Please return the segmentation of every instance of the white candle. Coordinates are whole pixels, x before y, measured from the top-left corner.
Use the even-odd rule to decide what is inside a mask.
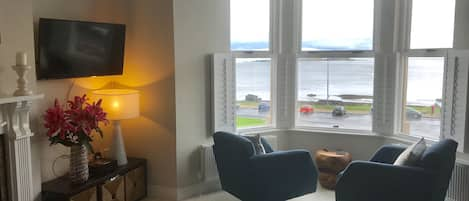
[[[20,66],[24,66],[27,65],[27,54],[24,52],[17,52],[16,57],[16,65]]]

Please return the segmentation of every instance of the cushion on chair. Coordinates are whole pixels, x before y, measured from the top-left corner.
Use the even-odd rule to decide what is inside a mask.
[[[245,135],[243,136],[250,140],[254,147],[256,156],[257,155],[260,154],[264,154],[266,153],[266,149],[264,147],[261,136],[258,134],[254,135]]]
[[[426,144],[424,138],[421,138],[420,140],[408,147],[405,151],[401,153],[394,163],[394,165],[407,166],[416,166],[425,151],[426,147]]]
[[[272,147],[267,141],[264,137],[261,137],[261,141],[265,150],[266,154],[267,153],[275,152],[274,151]]]

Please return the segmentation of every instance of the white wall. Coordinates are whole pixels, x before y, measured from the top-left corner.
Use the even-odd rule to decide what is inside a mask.
[[[182,189],[200,182],[199,174],[200,168],[198,148],[200,145],[211,141],[210,124],[210,73],[209,66],[210,62],[209,55],[216,52],[227,52],[229,49],[229,35],[228,0],[174,0],[175,57],[176,79],[176,123],[178,184],[178,188]]]

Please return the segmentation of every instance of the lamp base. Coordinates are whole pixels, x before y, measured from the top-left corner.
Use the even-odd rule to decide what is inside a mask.
[[[121,166],[122,165],[126,165],[128,162],[124,144],[124,141],[123,141],[121,128],[119,120],[114,120],[113,123],[113,136],[111,148],[111,158],[117,160],[117,165]]]

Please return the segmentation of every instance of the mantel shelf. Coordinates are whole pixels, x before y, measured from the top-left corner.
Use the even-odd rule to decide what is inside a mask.
[[[30,101],[44,98],[44,94],[34,94],[36,95],[24,96],[0,96],[0,105],[5,104],[17,102],[26,101]]]

